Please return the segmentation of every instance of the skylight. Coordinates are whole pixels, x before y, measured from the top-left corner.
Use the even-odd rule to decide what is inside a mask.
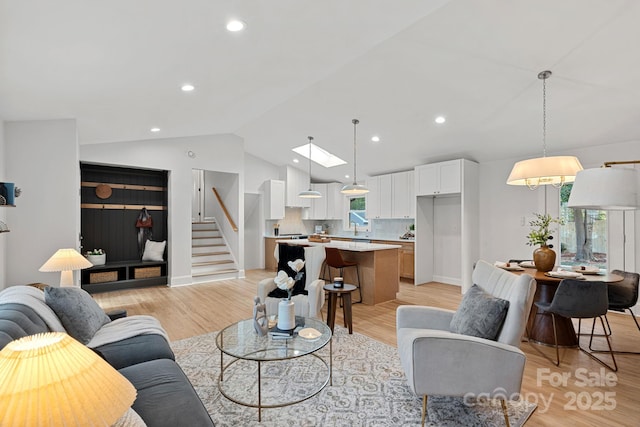
[[[311,144],[311,160],[327,168],[342,165],[347,163],[347,162],[332,154],[328,152],[322,148],[312,143]],[[300,146],[299,146],[292,149],[293,151],[307,159],[309,158],[309,144],[305,144]]]

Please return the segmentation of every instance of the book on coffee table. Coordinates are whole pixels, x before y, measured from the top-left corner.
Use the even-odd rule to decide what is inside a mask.
[[[269,330],[269,335],[272,337],[282,337],[286,338],[288,337],[292,337],[296,331],[304,327],[305,323],[304,317],[300,316],[296,316],[296,328],[289,330],[283,330],[278,328],[277,325]]]

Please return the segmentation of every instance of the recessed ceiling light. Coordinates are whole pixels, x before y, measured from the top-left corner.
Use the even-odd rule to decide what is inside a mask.
[[[242,31],[245,27],[246,26],[244,22],[239,20],[232,20],[228,22],[226,26],[227,30],[231,32],[235,32]]]
[[[373,137],[372,135],[371,141],[374,142],[380,142],[380,137],[376,135],[374,135]]]
[[[435,118],[435,122],[438,124],[442,124],[446,122],[446,118],[443,116],[439,116]]]
[[[320,147],[315,144],[311,143],[311,160],[327,168],[340,165],[346,164],[346,161],[332,154]],[[292,150],[305,158],[309,159],[309,150],[310,152],[309,144],[305,144],[294,148]]]
[[[350,178],[350,175],[346,174],[345,177],[345,178],[349,179],[347,178]]]
[[[196,88],[193,85],[189,84],[183,84],[185,85],[181,86],[181,90],[185,92],[189,92],[194,90]]]
[[[157,127],[152,127],[150,130],[150,131],[155,133],[160,132],[161,129]]]
[[[299,163],[299,159],[295,158],[293,160],[294,163]]]

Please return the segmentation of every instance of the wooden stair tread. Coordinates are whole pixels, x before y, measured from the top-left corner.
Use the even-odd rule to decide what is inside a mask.
[[[232,260],[220,260],[216,261],[213,261],[197,263],[192,263],[192,267],[198,267],[210,265],[218,265],[223,264],[234,263],[234,261]]]
[[[208,244],[192,245],[192,248],[212,247],[225,246],[227,246],[223,243],[215,243],[211,244]]]
[[[204,236],[198,237],[192,236],[193,241],[194,240],[209,239],[220,239],[223,237],[221,236]]]
[[[223,255],[230,254],[230,252],[228,251],[217,251],[219,252],[214,252],[196,253],[192,254],[192,257],[196,257],[209,256]]]
[[[199,273],[192,273],[192,277],[199,277],[216,275],[230,273],[237,273],[239,269],[226,269],[224,270],[218,270],[209,272]]]

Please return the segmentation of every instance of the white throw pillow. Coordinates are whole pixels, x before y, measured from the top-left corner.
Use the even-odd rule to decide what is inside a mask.
[[[148,240],[145,245],[144,252],[142,258],[143,261],[163,261],[164,252],[166,244],[166,241],[159,242]]]

